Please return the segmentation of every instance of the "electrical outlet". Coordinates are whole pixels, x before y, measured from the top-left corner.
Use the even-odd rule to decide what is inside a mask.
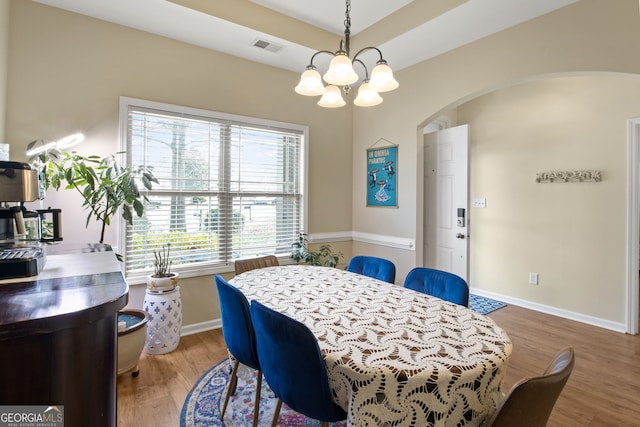
[[[538,285],[538,273],[530,272],[529,275],[529,284]]]

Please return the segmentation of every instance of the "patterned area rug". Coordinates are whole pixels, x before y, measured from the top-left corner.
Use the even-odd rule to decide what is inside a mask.
[[[485,315],[505,306],[507,305],[502,302],[487,298],[472,294],[470,294],[469,303],[469,308],[474,311],[480,314]]]
[[[186,398],[181,413],[181,427],[251,427],[253,419],[253,405],[255,397],[256,371],[241,364],[238,371],[238,382],[235,395],[230,398],[224,421],[220,421],[220,416],[231,371],[232,363],[227,359],[213,367],[200,378]],[[263,379],[260,405],[259,426],[270,426],[277,401],[275,396]],[[320,421],[311,420],[295,412],[283,404],[280,415],[278,426],[285,427],[320,426]],[[346,421],[329,424],[338,427],[346,426]]]

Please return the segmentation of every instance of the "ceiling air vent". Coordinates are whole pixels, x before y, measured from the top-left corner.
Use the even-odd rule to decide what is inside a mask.
[[[276,44],[272,42],[262,39],[255,39],[252,43],[252,45],[263,50],[264,50],[275,53],[281,50],[284,46]]]

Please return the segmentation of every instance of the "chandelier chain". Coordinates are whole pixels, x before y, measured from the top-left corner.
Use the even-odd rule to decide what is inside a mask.
[[[345,36],[343,41],[341,41],[341,50],[343,47],[348,57],[350,54],[350,32],[351,22],[350,18],[351,2],[350,0],[346,0],[346,6],[345,19],[344,23],[345,27],[344,36]]]
[[[350,0],[346,0],[346,5],[345,20],[344,22],[345,28],[350,29],[351,25],[350,15],[351,7],[351,2]]]

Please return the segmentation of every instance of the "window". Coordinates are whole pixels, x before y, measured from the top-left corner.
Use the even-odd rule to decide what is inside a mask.
[[[289,254],[297,232],[303,229],[304,185],[304,142],[307,131],[305,127],[124,98],[121,103],[121,126],[126,147],[128,165],[135,169],[142,165],[150,167],[159,181],[147,195],[144,218],[134,218],[133,225],[124,227],[125,267],[127,277],[146,275],[153,264],[154,258],[153,250],[171,242],[172,269],[206,269],[228,265],[236,259],[267,254]]]

